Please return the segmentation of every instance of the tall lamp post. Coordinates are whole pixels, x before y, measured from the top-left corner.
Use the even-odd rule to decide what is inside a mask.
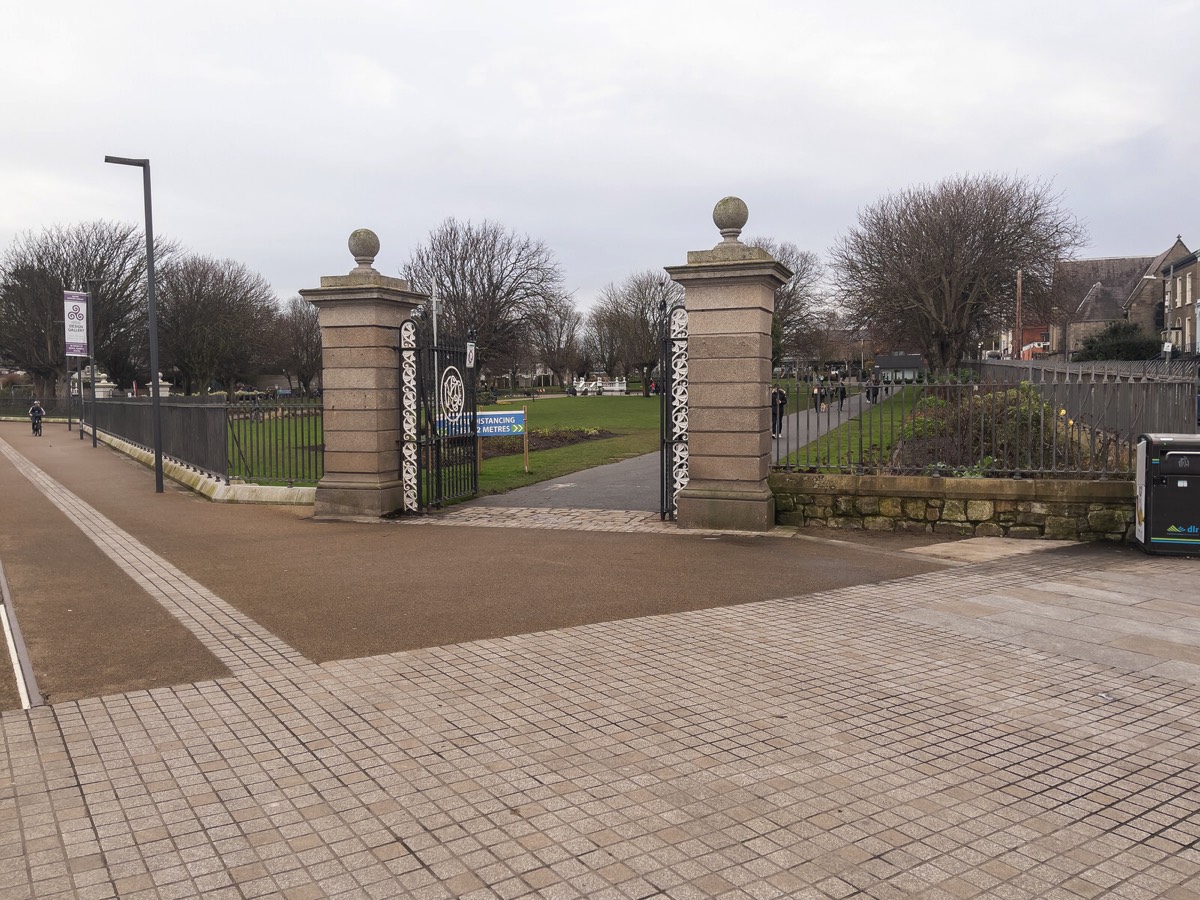
[[[101,280],[93,276],[84,279],[87,288],[88,300],[87,322],[90,371],[90,377],[92,440],[93,448],[97,447],[96,385],[96,381],[94,324],[98,302],[98,286]],[[80,384],[81,412],[83,407],[83,397],[82,384]]]
[[[163,493],[163,476],[161,418],[158,351],[152,216],[150,163],[148,159],[134,159],[106,155],[104,161],[108,163],[140,167],[143,172],[148,290],[148,318],[153,439],[154,447],[156,493]]]

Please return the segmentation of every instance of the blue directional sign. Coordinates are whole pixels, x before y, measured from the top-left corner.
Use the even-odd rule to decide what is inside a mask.
[[[482,437],[491,436],[521,435],[526,432],[525,411],[516,411],[484,412],[477,412],[477,434]]]

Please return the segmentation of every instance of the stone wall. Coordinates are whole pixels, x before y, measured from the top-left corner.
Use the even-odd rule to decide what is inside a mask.
[[[778,523],[789,525],[821,524],[836,528],[1022,538],[1124,541],[1132,537],[1135,495],[1131,481],[1081,481],[1013,479],[965,479],[916,476],[862,476],[773,473],[768,481],[775,496]]]

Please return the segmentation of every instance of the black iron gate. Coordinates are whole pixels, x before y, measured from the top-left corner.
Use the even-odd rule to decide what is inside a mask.
[[[668,308],[661,308],[659,378],[660,414],[660,518],[675,520],[678,492],[687,485],[689,478],[688,435],[688,319],[686,309],[681,301]]]
[[[446,503],[474,497],[478,492],[476,389],[476,373],[473,342],[441,337],[437,344],[419,332],[413,321],[402,324],[400,338],[401,436],[401,479],[404,486],[404,512],[423,512]]]

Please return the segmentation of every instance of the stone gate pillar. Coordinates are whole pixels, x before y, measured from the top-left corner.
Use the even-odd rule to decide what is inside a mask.
[[[793,274],[765,251],[742,243],[738,238],[748,218],[747,206],[737,197],[726,197],[717,203],[712,217],[724,240],[709,251],[689,251],[687,265],[666,268],[672,279],[684,287],[689,326],[689,483],[678,495],[677,520],[681,527],[763,531],[775,526],[775,502],[767,483],[771,448],[769,399],[772,346],[771,331],[775,289],[786,282]]]
[[[398,328],[427,297],[410,291],[406,280],[381,275],[372,265],[379,249],[379,240],[371,230],[359,229],[351,234],[348,244],[357,266],[344,276],[322,276],[320,287],[298,292],[318,308],[323,357],[322,384],[324,404],[324,475],[316,487],[315,516],[348,515],[380,516],[402,507],[403,492],[400,477],[400,385],[398,351]]]

